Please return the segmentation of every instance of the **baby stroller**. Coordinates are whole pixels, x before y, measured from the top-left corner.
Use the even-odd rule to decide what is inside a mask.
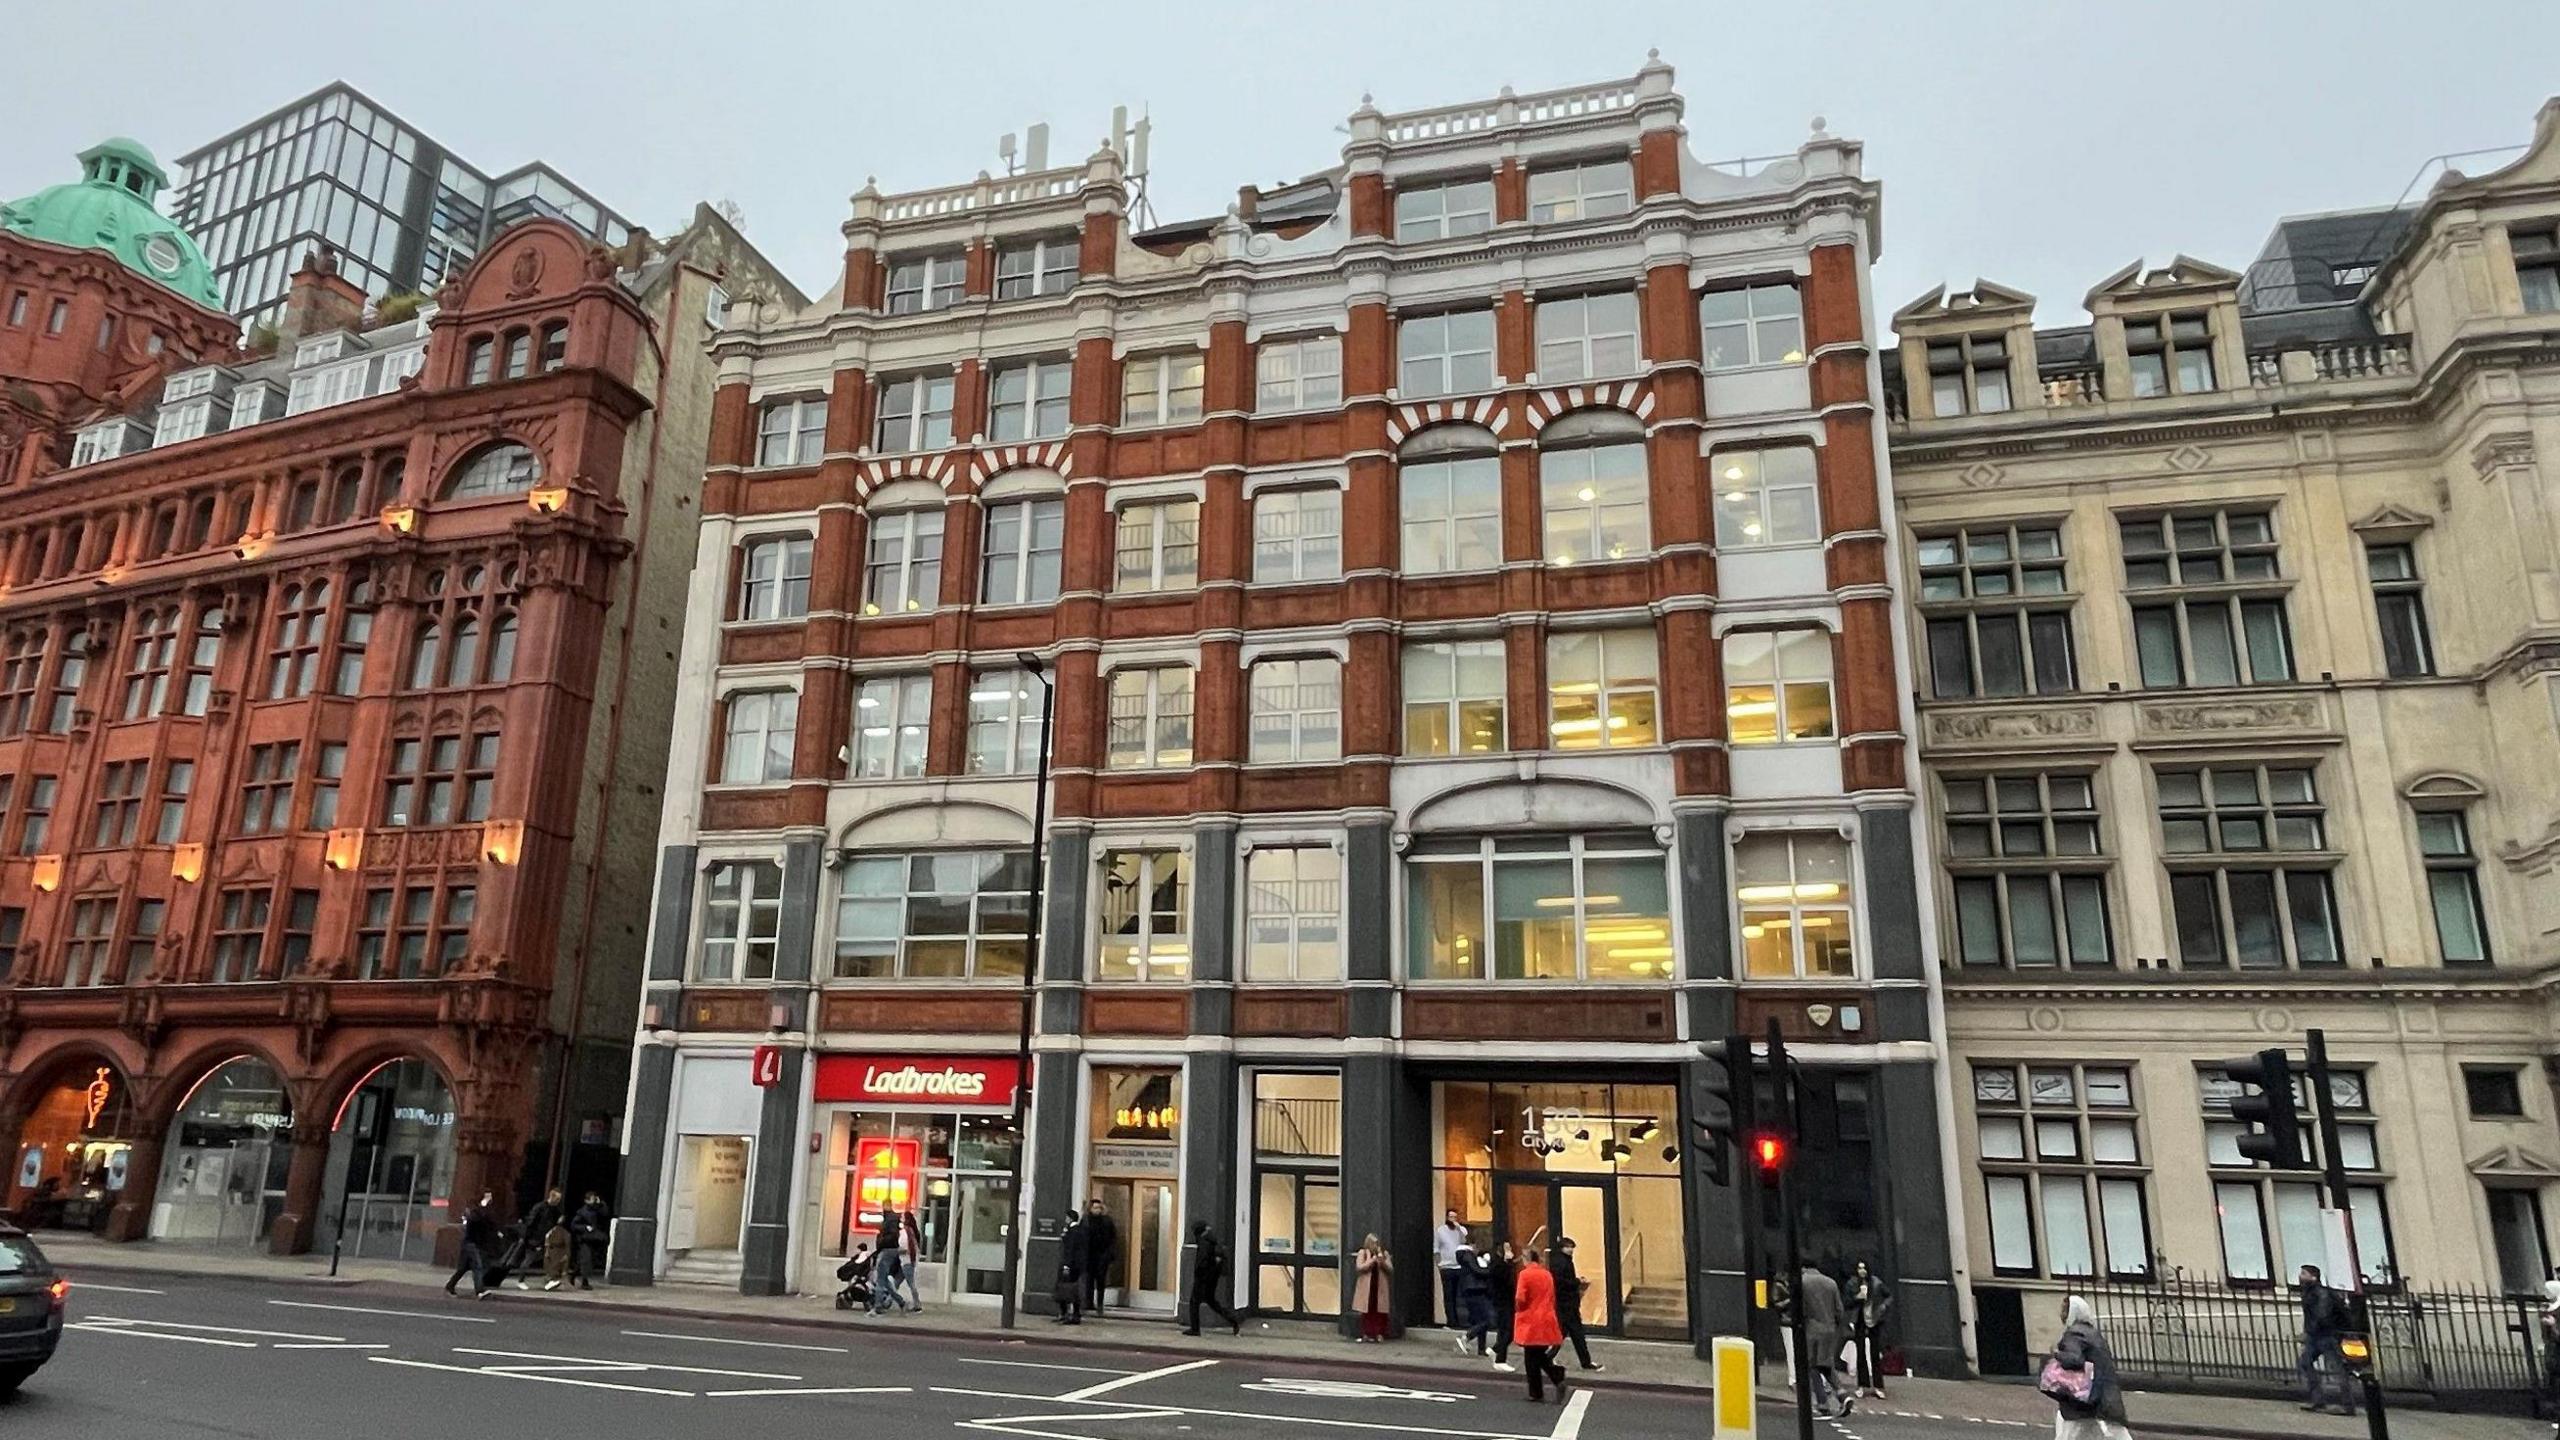
[[[834,1307],[840,1311],[859,1309],[867,1311],[871,1308],[873,1296],[872,1274],[873,1264],[868,1247],[864,1247],[840,1266],[836,1273],[837,1278],[844,1283],[834,1298]]]

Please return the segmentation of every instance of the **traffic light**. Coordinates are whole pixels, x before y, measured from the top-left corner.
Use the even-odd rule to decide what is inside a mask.
[[[2222,1068],[2230,1080],[2243,1087],[2242,1093],[2231,1098],[2230,1116],[2245,1128],[2236,1146],[2243,1157],[2281,1169],[2305,1169],[2301,1129],[2296,1108],[2296,1090],[2291,1058],[2282,1048],[2271,1048],[2245,1058],[2226,1062]]]
[[[1785,1169],[1788,1158],[1788,1147],[1785,1138],[1774,1131],[1763,1131],[1754,1137],[1752,1149],[1755,1168],[1763,1177],[1774,1177]]]
[[[1707,1180],[1720,1187],[1731,1183],[1734,1157],[1741,1151],[1749,1106],[1752,1060],[1748,1039],[1735,1035],[1702,1046],[1707,1063],[1699,1072],[1691,1098],[1695,1141]]]

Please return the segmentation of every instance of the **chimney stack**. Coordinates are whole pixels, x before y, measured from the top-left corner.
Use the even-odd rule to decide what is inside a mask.
[[[307,252],[302,265],[292,274],[279,330],[284,345],[289,346],[301,338],[334,330],[359,328],[367,298],[359,287],[339,273],[335,248],[323,245]]]

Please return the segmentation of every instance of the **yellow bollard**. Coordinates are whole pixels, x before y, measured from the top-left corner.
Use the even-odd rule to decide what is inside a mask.
[[[1758,1434],[1756,1420],[1756,1359],[1754,1342],[1745,1337],[1717,1336],[1712,1345],[1714,1422],[1712,1440],[1755,1440]]]

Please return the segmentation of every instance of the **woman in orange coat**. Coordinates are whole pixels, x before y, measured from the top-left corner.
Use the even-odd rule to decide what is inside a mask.
[[[1558,1404],[1564,1401],[1568,1374],[1556,1360],[1564,1339],[1556,1308],[1557,1300],[1553,1275],[1545,1266],[1541,1253],[1533,1249],[1524,1256],[1515,1286],[1512,1335],[1521,1348],[1531,1401],[1544,1400],[1546,1380],[1552,1379]]]

